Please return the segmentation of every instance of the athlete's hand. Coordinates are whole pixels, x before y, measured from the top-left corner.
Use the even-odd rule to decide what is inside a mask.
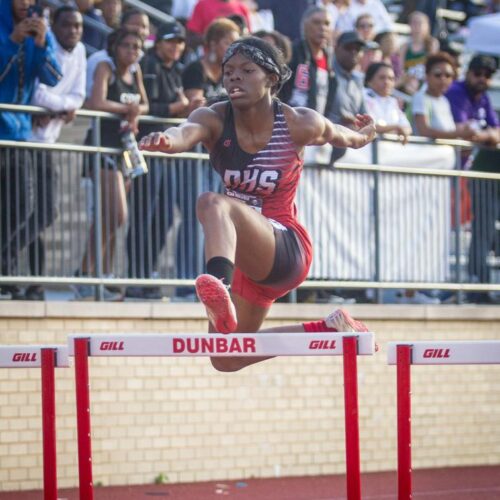
[[[170,136],[164,132],[153,132],[142,138],[139,143],[139,149],[143,150],[152,151],[156,151],[167,152],[172,148],[172,144]]]
[[[355,124],[358,130],[358,132],[366,137],[366,144],[374,140],[377,134],[376,129],[375,123],[373,119],[370,115],[364,114],[357,114]]]

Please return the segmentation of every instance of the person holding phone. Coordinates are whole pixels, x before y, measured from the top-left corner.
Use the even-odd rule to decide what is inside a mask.
[[[25,105],[31,102],[36,79],[49,86],[55,86],[62,76],[60,67],[55,56],[55,41],[53,35],[48,31],[45,20],[30,8],[35,4],[29,0],[0,0],[0,78],[0,103]],[[31,156],[29,151],[13,148],[0,152],[0,241],[2,241],[0,271],[1,275],[12,275],[17,265],[17,255],[28,243],[26,231],[19,230],[26,224],[29,198]],[[31,114],[3,111],[0,115],[0,140],[27,141],[32,133]],[[19,291],[16,287],[3,287],[0,294],[5,298],[16,298]]]

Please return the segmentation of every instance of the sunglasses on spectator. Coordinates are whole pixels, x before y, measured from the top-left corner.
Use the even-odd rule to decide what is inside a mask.
[[[492,76],[492,72],[491,72],[487,70],[474,70],[473,72],[474,76],[478,78],[481,77],[485,77],[486,79],[490,79]]]
[[[444,77],[448,79],[453,78],[454,76],[454,74],[449,72],[445,72],[438,71],[434,72],[431,72],[431,75],[437,78],[441,78]]]
[[[359,24],[358,27],[359,28],[363,29],[368,28],[373,28],[374,26],[374,24],[370,23],[361,23],[363,24]]]

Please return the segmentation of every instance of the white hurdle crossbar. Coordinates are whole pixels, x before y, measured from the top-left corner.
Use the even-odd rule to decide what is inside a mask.
[[[91,423],[88,356],[110,357],[197,357],[201,356],[220,357],[315,356],[331,356],[342,355],[344,364],[344,381],[347,495],[349,500],[361,500],[357,376],[357,355],[373,355],[375,351],[374,337],[373,333],[329,333],[256,333],[223,335],[219,334],[119,334],[71,335],[68,340],[69,355],[75,355],[75,365],[78,443],[80,500],[93,500],[92,458],[91,447]]]
[[[43,488],[44,500],[57,500],[57,469],[56,446],[56,421],[55,398],[55,367],[69,367],[68,347],[57,345],[53,346],[25,345],[11,345],[7,346],[0,346],[0,368],[41,368],[42,429],[43,449]]]
[[[388,343],[387,358],[389,365],[397,365],[397,400],[398,440],[398,500],[410,500],[412,496],[411,430],[411,365],[454,365],[477,364],[500,364],[500,341],[416,341],[414,342],[392,342]]]

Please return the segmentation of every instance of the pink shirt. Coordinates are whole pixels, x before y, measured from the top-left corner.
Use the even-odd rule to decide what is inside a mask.
[[[192,15],[187,24],[187,29],[195,33],[202,35],[213,20],[220,17],[225,17],[236,14],[242,16],[245,20],[250,31],[251,31],[250,16],[248,8],[238,0],[230,0],[225,2],[220,0],[199,0],[195,6]]]

